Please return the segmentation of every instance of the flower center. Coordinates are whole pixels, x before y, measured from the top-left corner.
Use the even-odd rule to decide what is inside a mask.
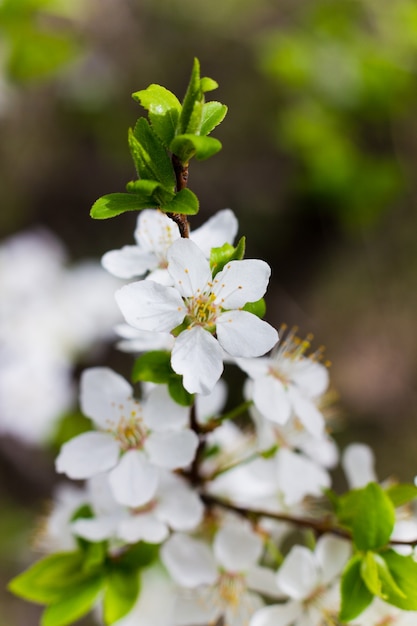
[[[212,292],[208,294],[202,294],[189,298],[187,302],[188,313],[191,319],[191,324],[202,326],[209,329],[215,326],[216,319],[218,312],[218,305],[214,304],[216,297]]]
[[[221,601],[224,605],[224,608],[228,607],[234,609],[238,607],[242,599],[242,594],[246,589],[246,583],[244,577],[241,575],[228,572],[222,572],[216,584]]]
[[[141,412],[141,407],[139,403],[135,401],[134,408],[131,408],[129,416],[123,415],[124,406],[120,405],[121,414],[116,429],[112,432],[118,441],[122,450],[126,451],[132,449],[138,449],[142,448],[148,434],[148,430],[143,420]]]

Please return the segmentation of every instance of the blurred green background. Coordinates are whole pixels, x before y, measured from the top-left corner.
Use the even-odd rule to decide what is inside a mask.
[[[274,268],[266,315],[273,324],[298,325],[302,334],[312,331],[333,364],[330,372],[341,403],[336,437],[341,445],[356,439],[370,443],[376,450],[378,476],[393,474],[410,481],[417,472],[416,316],[417,284],[417,178],[414,173],[417,160],[417,4],[410,0],[213,0],[209,3],[181,0],[1,0],[0,5],[0,238],[40,224],[54,231],[68,247],[72,259],[99,257],[108,249],[132,243],[136,216],[128,214],[103,223],[89,219],[89,206],[101,195],[122,190],[134,173],[127,145],[127,129],[142,112],[129,95],[155,81],[182,97],[195,55],[200,59],[203,74],[215,78],[221,86],[212,96],[229,105],[229,114],[215,134],[223,143],[223,151],[210,161],[193,164],[189,184],[200,198],[201,212],[191,224],[197,225],[223,207],[231,207],[240,219],[240,234],[247,234],[247,256],[264,258]],[[6,438],[0,445],[1,501],[0,529],[1,575],[2,583],[28,563],[32,528],[56,481],[53,471],[54,449],[38,450]],[[0,591],[0,626],[35,626],[39,620],[37,610]],[[110,349],[106,358],[127,374],[131,359]]]

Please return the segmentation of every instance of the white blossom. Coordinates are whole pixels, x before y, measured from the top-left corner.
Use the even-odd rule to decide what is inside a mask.
[[[168,250],[168,270],[174,282],[173,288],[150,281],[132,283],[121,288],[116,294],[116,299],[127,322],[139,330],[163,332],[170,332],[184,323],[185,329],[176,336],[172,351],[171,364],[175,372],[182,375],[184,387],[191,393],[209,393],[219,379],[223,370],[223,351],[235,357],[259,356],[272,348],[277,340],[277,332],[267,323],[241,308],[248,302],[258,301],[264,294],[269,280],[270,267],[261,260],[230,261],[213,279],[209,263],[195,243],[186,239],[178,239]]]
[[[119,504],[113,497],[106,475],[102,474],[94,477],[88,481],[89,494],[94,517],[88,518],[80,518],[73,522],[72,527],[73,533],[91,541],[101,541],[106,539],[120,540],[127,543],[135,543],[141,540],[151,543],[160,543],[168,537],[170,528],[174,530],[187,531],[195,529],[202,520],[203,512],[203,505],[197,494],[178,476],[165,470],[159,470],[158,485],[152,500],[141,507],[129,508]]]
[[[290,599],[286,603],[273,605],[262,608],[254,615],[250,622],[250,626],[305,626],[320,626],[324,623],[332,623],[336,621],[340,608],[340,600],[338,586],[335,582],[340,574],[350,555],[350,543],[333,535],[323,535],[317,542],[314,552],[303,546],[296,545],[290,551],[277,573],[277,582],[279,589]]]
[[[159,210],[145,209],[138,216],[136,229],[134,235],[136,242],[136,246],[125,246],[121,249],[107,252],[102,259],[102,264],[109,272],[118,277],[127,279],[146,276],[154,281],[166,284],[172,284],[172,279],[166,270],[168,265],[167,252],[172,243],[181,237],[178,226],[171,218]],[[236,235],[238,226],[236,217],[230,209],[224,209],[216,214],[200,227],[190,233],[190,239],[196,243],[209,259],[211,247],[219,247],[226,243],[232,244]]]
[[[184,534],[175,534],[162,546],[161,557],[163,562],[174,581],[179,585],[178,596],[173,612],[175,625],[183,626],[214,623],[223,615],[224,626],[246,626],[251,615],[264,603],[260,594],[279,596],[272,571],[257,564],[262,552],[263,543],[260,537],[247,527],[234,524],[226,524],[215,535],[212,550],[208,544]]]
[[[238,359],[237,364],[252,378],[251,397],[256,407],[265,418],[283,426],[292,416],[296,416],[302,424],[312,435],[319,436],[324,432],[324,418],[317,406],[317,402],[327,389],[329,380],[327,368],[312,357],[306,357],[305,353],[310,344],[308,339],[302,341],[295,336],[294,332],[290,332],[278,345],[270,356],[257,359]]]
[[[156,386],[142,403],[134,399],[132,389],[128,382],[108,368],[91,368],[84,371],[81,381],[81,410],[93,420],[101,431],[83,433],[64,444],[56,461],[56,470],[75,479],[89,478],[103,472],[109,472],[110,485],[115,499],[121,504],[134,507],[143,505],[152,499],[158,487],[158,468],[175,469],[185,467],[193,460],[199,439],[194,432],[187,428],[188,409],[175,403],[170,397],[165,386]]]

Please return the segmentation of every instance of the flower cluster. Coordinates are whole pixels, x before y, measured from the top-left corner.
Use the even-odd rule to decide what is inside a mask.
[[[183,105],[169,92],[156,85],[134,95],[148,109],[151,123],[139,122],[129,138],[140,179],[128,185],[128,193],[105,196],[93,206],[93,215],[100,218],[151,205],[140,213],[135,232],[136,244],[106,253],[102,265],[118,278],[133,280],[116,290],[115,299],[126,322],[118,327],[121,349],[137,354],[130,383],[110,368],[96,367],[85,370],[80,381],[80,406],[93,428],[65,442],[56,460],[56,472],[86,483],[80,489],[60,489],[52,514],[38,535],[38,546],[52,553],[12,581],[11,591],[47,605],[42,622],[45,626],[63,626],[77,620],[92,608],[100,624],[167,626],[219,624],[226,626],[372,626],[412,624],[417,615],[417,561],[414,557],[417,517],[411,503],[417,496],[415,485],[378,482],[370,449],[358,443],[347,448],[340,458],[350,489],[340,497],[333,491],[331,470],[339,463],[339,451],[331,433],[328,366],[322,360],[322,349],[311,351],[312,337],[298,338],[296,330],[276,329],[264,319],[264,300],[271,272],[264,260],[246,259],[243,237],[236,246],[237,220],[231,210],[220,211],[200,228],[190,232],[186,215],[197,211],[198,203],[185,184],[190,157],[206,158],[218,150],[218,142],[206,136],[225,115],[224,104],[204,101],[204,92],[216,87],[211,79],[200,79],[197,61]],[[223,374],[225,364],[246,376],[240,405],[230,408]],[[300,530],[310,530],[300,541]],[[172,167],[165,150],[172,152]]]

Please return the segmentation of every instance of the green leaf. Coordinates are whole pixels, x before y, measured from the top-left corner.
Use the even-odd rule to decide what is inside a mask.
[[[402,506],[417,498],[417,487],[413,484],[405,483],[394,485],[385,490],[387,494],[393,504],[395,508]]]
[[[211,249],[210,256],[210,266],[214,277],[218,272],[222,270],[227,263],[233,260],[242,260],[245,253],[245,237],[242,237],[239,241],[236,247],[226,242],[223,246]]]
[[[67,588],[65,596],[61,599],[47,607],[43,613],[40,624],[42,626],[66,626],[81,618],[91,610],[96,602],[97,598],[100,593],[104,583],[104,578],[101,574],[96,576],[85,581],[76,587],[71,588]]]
[[[84,554],[83,571],[87,573],[91,573],[92,571],[96,571],[104,562],[106,558],[107,554],[107,548],[108,546],[107,541],[99,541],[97,542],[88,542],[83,546]]]
[[[194,395],[185,390],[183,386],[182,380],[182,376],[176,374],[168,381],[168,390],[173,400],[179,404],[183,406],[191,406],[194,402]]]
[[[198,213],[199,207],[199,202],[197,197],[189,188],[184,188],[177,193],[171,201],[167,203],[160,207],[162,211],[170,213],[178,213],[188,215],[194,215]]]
[[[200,136],[188,133],[177,135],[170,144],[170,150],[180,159],[182,163],[188,163],[193,156],[199,160],[204,160],[212,156],[221,150],[222,146],[221,142],[215,138]]]
[[[168,147],[175,135],[175,133],[181,111],[181,105],[179,101],[172,92],[157,84],[151,84],[148,88],[134,93],[132,97],[142,105],[149,112],[149,116],[153,129],[166,147]]]
[[[133,607],[138,597],[140,590],[139,574],[128,569],[115,568],[111,570],[106,578],[104,600],[104,620],[105,624],[112,624],[126,615]]]
[[[372,602],[373,595],[366,586],[361,576],[361,571],[362,559],[360,555],[354,555],[347,564],[342,575],[341,582],[341,601],[340,622],[347,622],[354,619],[363,612],[366,607]]]
[[[152,351],[138,357],[134,364],[132,374],[132,382],[144,381],[162,384],[167,383],[174,373],[171,366],[170,360],[171,356],[170,352],[162,351]]]
[[[250,302],[246,303],[242,309],[243,310],[251,313],[262,319],[265,315],[266,311],[266,303],[264,298],[261,298],[261,299],[255,302]]]
[[[158,208],[158,203],[152,197],[150,192],[147,196],[144,189],[142,194],[124,193],[115,193],[106,195],[98,199],[93,205],[90,212],[90,216],[95,219],[107,219],[121,214],[127,211],[140,210],[148,208]],[[142,179],[141,183],[152,183],[148,186],[154,190],[160,187],[156,181],[143,181]]]
[[[205,136],[209,134],[217,126],[222,122],[226,115],[227,111],[227,106],[216,101],[211,101],[203,104],[202,119],[200,134],[201,136]]]
[[[340,523],[350,529],[351,529],[358,510],[360,508],[362,501],[362,494],[360,489],[356,489],[347,492],[338,498],[335,502],[337,516]]]
[[[175,192],[165,188],[156,181],[151,181],[144,179],[138,180],[127,182],[126,188],[127,192],[138,196],[142,196],[153,204],[161,205],[172,200],[175,195]]]
[[[130,569],[141,569],[150,565],[156,560],[159,552],[159,544],[150,544],[141,541],[133,546],[117,558],[117,565],[120,567]]]
[[[195,57],[190,79],[182,105],[182,109],[177,128],[177,134],[192,133],[197,133],[200,131],[201,123],[203,99],[203,93],[201,88],[200,71],[200,65],[198,59]]]
[[[84,554],[80,551],[75,552],[66,552],[49,555],[37,562],[25,571],[10,581],[8,588],[14,594],[27,600],[43,604],[48,604],[58,600],[67,593],[68,588],[78,584],[88,577],[82,569],[84,558]]]
[[[386,601],[391,594],[405,599],[405,595],[396,583],[391,574],[386,563],[379,554],[372,552],[367,552],[362,560],[361,571],[361,576],[371,593],[380,597]]]
[[[215,80],[208,77],[202,77],[200,81],[200,86],[201,90],[203,93],[207,92],[212,91],[218,88],[218,84]]]
[[[401,609],[415,611],[417,610],[417,564],[412,555],[406,556],[401,555],[393,550],[388,550],[380,555],[384,561],[397,587],[401,590],[401,594],[397,593],[394,588],[390,587],[384,588],[387,602]]]
[[[359,491],[360,495],[352,527],[354,543],[359,550],[376,550],[386,545],[390,538],[395,522],[395,510],[391,501],[382,488],[376,483],[370,483],[364,488]]]
[[[176,182],[175,175],[171,161],[166,150],[161,141],[147,120],[142,117],[137,122],[133,131],[129,130],[129,144],[139,177],[141,178],[160,182],[162,186],[171,191],[174,191]]]

